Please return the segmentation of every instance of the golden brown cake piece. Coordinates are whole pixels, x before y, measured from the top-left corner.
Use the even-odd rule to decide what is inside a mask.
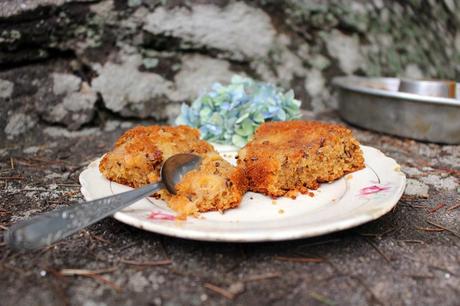
[[[333,181],[348,173],[364,168],[364,159],[358,141],[353,138],[351,131],[343,126],[312,121],[308,122],[297,120],[293,121],[264,123],[257,129],[251,141],[241,149],[238,155],[238,166],[244,170],[248,178],[249,190],[262,193],[274,197],[286,195],[295,196],[297,192],[307,193],[309,189],[317,189],[320,183]]]
[[[171,208],[185,215],[195,215],[199,212],[211,211],[216,210],[220,211],[239,206],[241,200],[247,189],[247,180],[243,170],[235,167],[225,160],[217,153],[208,153],[203,159],[199,168],[188,173],[184,177],[181,182],[176,185],[177,195],[173,196],[168,194],[164,197]]]
[[[165,160],[175,154],[182,153],[193,153],[203,157],[202,165],[184,177],[183,181],[176,186],[177,195],[171,195],[166,190],[162,190],[154,195],[167,201],[171,208],[179,212],[183,216],[211,210],[217,210],[222,211],[226,209],[238,206],[247,186],[243,171],[234,167],[220,157],[210,144],[200,139],[198,130],[187,126],[139,126],[128,131],[118,139],[113,149],[104,156],[99,165],[100,172],[107,178],[112,181],[134,187],[138,187],[159,181],[161,166]]]

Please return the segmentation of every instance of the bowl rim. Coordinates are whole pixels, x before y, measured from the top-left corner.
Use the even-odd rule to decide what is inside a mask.
[[[457,91],[457,98],[451,98],[427,96],[411,93],[396,91],[392,91],[381,89],[362,86],[359,83],[363,81],[368,81],[379,82],[383,84],[388,84],[388,82],[400,82],[401,78],[377,77],[342,76],[333,78],[332,84],[337,87],[345,89],[370,95],[381,96],[396,99],[403,99],[418,102],[438,104],[460,107],[460,83],[456,83]]]

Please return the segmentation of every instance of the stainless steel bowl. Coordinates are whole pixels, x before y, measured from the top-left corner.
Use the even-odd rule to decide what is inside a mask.
[[[343,119],[351,123],[368,129],[424,141],[452,144],[460,144],[460,102],[459,91],[460,85],[456,83],[456,98],[435,97],[403,92],[399,92],[400,80],[396,78],[367,78],[350,76],[352,77],[338,77],[333,80],[333,84],[338,88],[338,104],[339,112]]]
[[[404,92],[416,94],[424,96],[440,97],[449,98],[456,98],[456,83],[453,81],[422,80],[421,80],[400,79],[399,92]]]

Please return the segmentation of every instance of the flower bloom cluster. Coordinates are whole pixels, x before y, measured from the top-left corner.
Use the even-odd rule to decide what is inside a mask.
[[[244,146],[248,141],[258,126],[264,122],[271,121],[284,121],[300,118],[300,101],[295,99],[293,91],[284,92],[273,85],[234,75],[229,85],[225,86],[219,83],[213,83],[211,91],[196,99],[190,106],[183,104],[181,108],[181,113],[176,120],[176,124],[188,125],[200,129],[202,139],[217,143],[226,144],[232,144],[238,147]]]

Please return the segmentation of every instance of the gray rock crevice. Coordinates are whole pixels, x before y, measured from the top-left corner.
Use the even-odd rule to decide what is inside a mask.
[[[11,2],[2,3],[0,17],[0,79],[13,83],[13,94],[9,83],[0,83],[0,99],[7,99],[0,121],[0,127],[3,132],[9,117],[21,113],[73,129],[97,123],[94,118],[98,112],[106,112],[116,119],[126,117],[142,119],[170,120],[177,115],[179,103],[191,101],[214,81],[227,82],[232,74],[239,73],[288,88],[293,88],[303,103],[303,108],[318,112],[336,105],[331,81],[334,76],[348,74],[371,76],[394,76],[454,79],[459,77],[460,47],[460,5],[451,1],[345,1],[341,0],[307,1],[173,1],[113,0],[85,1],[38,0],[23,2],[23,7]],[[55,74],[62,75],[72,74],[81,79],[80,90],[56,95],[51,88]],[[36,65],[45,67],[41,76],[29,79],[36,85],[24,85],[25,73],[32,73]]]

